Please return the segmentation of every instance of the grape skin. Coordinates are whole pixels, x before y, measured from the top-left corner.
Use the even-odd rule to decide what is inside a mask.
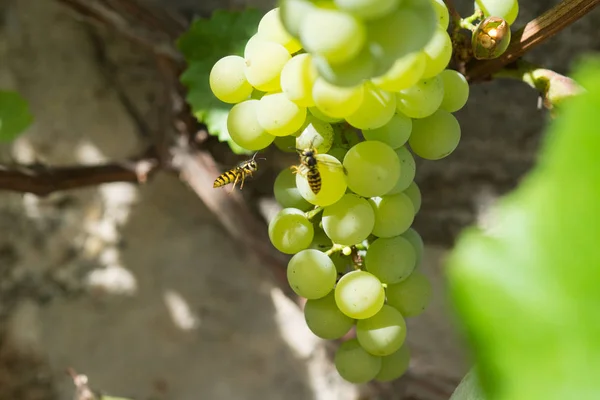
[[[260,125],[269,133],[275,136],[286,136],[292,134],[302,127],[306,119],[307,112],[305,107],[300,107],[296,104],[288,99],[284,93],[274,93],[265,95],[260,99],[257,108],[257,119]]]
[[[286,168],[279,173],[274,183],[274,196],[277,202],[284,208],[294,208],[306,211],[310,209],[313,206],[305,200],[300,194],[296,186],[296,179],[292,171]]]
[[[470,90],[469,85],[465,77],[457,71],[451,70],[445,70],[440,74],[444,87],[444,96],[440,108],[451,113],[458,111],[464,107],[468,99]]]
[[[298,295],[308,299],[318,299],[324,297],[332,291],[335,285],[337,274],[335,266],[331,260],[325,253],[312,249],[306,249],[295,254],[288,263],[287,272],[288,281],[293,291]]]
[[[344,158],[344,166],[347,172],[348,187],[355,193],[364,197],[371,197],[383,195],[391,190],[400,176],[401,170],[400,162],[397,155],[393,149],[384,143],[376,141],[365,141],[356,145],[349,150]]]
[[[389,285],[386,290],[388,304],[398,310],[404,317],[414,317],[420,315],[430,303],[432,296],[432,287],[428,278],[422,273],[418,272],[414,272],[408,279],[396,284]]]
[[[231,138],[237,145],[249,150],[260,150],[268,146],[274,141],[275,137],[264,130],[257,120],[257,111],[259,100],[247,100],[233,106],[229,113],[227,120],[227,128]]]
[[[376,276],[382,283],[391,284],[400,282],[408,278],[413,271],[416,265],[416,249],[408,240],[401,236],[397,236],[392,238],[381,238],[377,239],[370,244],[365,259],[366,270]]]
[[[317,336],[323,339],[327,339],[332,340],[342,338],[354,325],[354,320],[343,314],[338,308],[335,302],[334,292],[332,292],[323,298],[312,300],[308,300],[305,305],[304,310],[305,321],[310,330]]]
[[[490,16],[494,16],[502,18],[510,25],[512,25],[518,16],[519,8],[518,0],[475,0],[475,6],[477,9],[481,9],[486,17]]]
[[[401,163],[401,172],[400,176],[395,185],[393,189],[388,192],[387,195],[396,194],[402,192],[408,188],[413,181],[415,177],[416,173],[416,163],[413,156],[407,148],[404,146],[396,149],[396,153]]]
[[[411,148],[415,154],[422,158],[432,160],[439,160],[449,155],[455,150],[459,143],[461,135],[461,130],[460,125],[456,119],[451,113],[440,109],[430,116],[422,119],[415,119],[413,122],[413,130],[409,142]]]
[[[344,118],[350,115],[356,111],[362,103],[364,95],[364,89],[363,85],[351,87],[341,87],[330,84],[325,79],[318,77],[312,89],[312,94],[316,107],[324,114],[333,118]]]
[[[403,192],[398,194],[388,195],[381,197],[372,197],[369,201],[375,212],[375,224],[372,232],[375,236],[389,238],[397,236],[405,232],[413,223],[415,214],[413,205],[410,199]]]
[[[353,194],[345,194],[339,201],[332,205],[325,208],[323,212],[323,227],[328,236],[334,243],[344,245],[350,246],[361,242],[367,238],[373,229],[375,217],[373,210],[366,199]]]
[[[377,381],[384,382],[388,382],[399,378],[409,369],[410,353],[407,343],[404,343],[398,351],[388,356],[382,357],[382,363],[380,371],[375,378]]]
[[[389,122],[393,116],[396,110],[396,98],[394,94],[383,90],[370,83],[365,83],[363,101],[355,112],[346,117],[346,121],[351,125],[359,129],[375,129],[383,126]]]
[[[249,83],[258,90],[266,92],[275,92],[281,90],[280,81],[281,72],[286,63],[292,58],[289,52],[281,45],[277,43],[264,41],[258,39],[254,44],[252,49],[245,58],[245,75]]]
[[[435,76],[441,73],[447,66],[451,58],[453,49],[450,37],[447,31],[439,25],[434,35],[427,45],[425,46],[424,51],[426,58],[425,69],[422,78],[427,79]]]
[[[405,189],[403,193],[407,196],[408,196],[412,203],[416,214],[420,211],[421,205],[421,193],[419,188],[417,184],[413,181],[409,186],[407,189]]]
[[[352,383],[358,384],[365,383],[373,379],[381,371],[381,357],[374,356],[370,354],[361,347],[357,339],[351,339],[341,344],[334,357],[334,363],[339,374],[346,380]]]
[[[412,119],[398,112],[393,116],[389,122],[381,127],[375,129],[363,130],[363,135],[366,140],[376,140],[385,143],[394,149],[400,148],[405,144],[406,144],[410,136],[412,129]],[[401,168],[403,174],[403,168]]]
[[[327,153],[333,144],[334,136],[333,128],[330,124],[312,116],[307,116],[304,124],[301,128],[301,133],[296,138],[296,148],[299,149],[316,148],[318,153]]]
[[[399,111],[414,119],[427,117],[433,114],[439,108],[444,96],[444,89],[443,82],[439,76],[421,80],[411,87],[403,90],[397,93],[397,107]]]
[[[300,42],[293,38],[284,28],[279,15],[279,8],[274,8],[265,14],[260,21],[258,27],[258,35],[268,40],[280,44],[286,48],[290,54],[292,54],[300,50],[301,46]]]
[[[230,103],[235,104],[247,99],[252,92],[253,88],[247,80],[244,73],[245,62],[243,58],[239,56],[231,55],[222,58],[216,62],[211,70],[209,77],[209,85],[214,95],[220,100],[226,103]]]
[[[318,76],[316,69],[314,68],[311,54],[306,53],[296,55],[289,60],[283,67],[280,77],[280,85],[283,91],[289,99],[298,105],[304,107],[310,107],[314,106],[314,101],[312,97],[312,88]]]
[[[406,323],[401,313],[394,308],[388,305],[383,305],[380,311],[370,318],[357,321],[357,326],[356,330],[358,343],[369,353],[376,356],[388,356],[399,350],[406,338]]]
[[[370,318],[378,312],[384,304],[385,298],[385,293],[380,281],[372,274],[365,271],[357,270],[345,274],[338,282],[335,288],[335,298],[338,308],[347,316],[354,319],[361,319]]]
[[[308,247],[312,242],[314,234],[314,228],[303,212],[300,210],[292,208],[287,208],[280,211],[270,222],[268,230],[269,236],[273,245],[280,251],[287,254],[294,254]]]

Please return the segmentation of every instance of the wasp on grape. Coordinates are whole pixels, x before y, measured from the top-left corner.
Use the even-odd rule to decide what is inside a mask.
[[[223,173],[214,180],[213,188],[218,188],[224,186],[233,182],[233,185],[231,189],[230,194],[234,189],[238,182],[241,181],[240,190],[243,189],[244,181],[248,176],[252,177],[254,172],[258,171],[258,166],[256,159],[257,151],[251,159],[241,162],[233,168]],[[264,158],[260,158],[258,159],[267,160]]]
[[[339,165],[323,161],[318,161],[316,157],[318,153],[317,149],[314,145],[314,140],[308,148],[302,149],[295,148],[300,158],[300,164],[291,167],[293,173],[297,173],[306,178],[311,190],[315,195],[319,193],[321,189],[321,175],[318,168],[318,164],[337,166]]]

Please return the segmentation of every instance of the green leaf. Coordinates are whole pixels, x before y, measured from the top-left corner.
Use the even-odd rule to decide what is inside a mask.
[[[0,142],[5,142],[13,140],[29,126],[33,120],[32,114],[30,114],[27,101],[16,92],[0,90]]]
[[[477,374],[474,368],[467,373],[453,393],[450,400],[486,400],[481,390],[479,383]]]
[[[227,130],[227,117],[232,105],[221,102],[213,94],[209,85],[209,77],[212,67],[220,58],[230,55],[237,55],[242,56],[247,40],[256,33],[258,24],[263,15],[261,11],[254,9],[249,9],[242,12],[233,12],[222,10],[218,10],[213,13],[210,19],[199,19],[195,20],[189,31],[180,37],[178,41],[178,47],[184,55],[188,63],[188,67],[181,77],[181,81],[188,89],[187,101],[191,105],[194,115],[198,120],[206,125],[209,133],[218,137],[220,141],[229,143],[232,150],[237,154],[251,154],[251,151],[243,149],[232,141]]]
[[[597,120],[600,107],[600,58],[581,66],[575,78],[587,91],[564,102],[558,119],[551,124],[537,165],[516,191],[501,200],[493,215],[495,225],[487,230],[471,228],[462,235],[448,261],[448,275],[451,293],[455,306],[473,350],[482,387],[489,400],[583,400],[600,398],[600,226],[600,133]]]

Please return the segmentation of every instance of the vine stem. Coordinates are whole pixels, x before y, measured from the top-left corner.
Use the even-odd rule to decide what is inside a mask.
[[[318,206],[312,210],[305,213],[306,218],[309,220],[310,220],[316,216],[321,212],[323,211],[324,207]]]
[[[545,41],[563,29],[576,21],[588,13],[600,3],[600,0],[566,0],[561,2],[540,16],[531,21],[523,28],[513,34],[511,42],[505,53],[501,56],[492,60],[473,61],[467,66],[465,75],[468,81],[472,81],[485,80],[492,76],[499,71],[505,66],[515,61],[524,54]]]
[[[346,246],[340,245],[338,244],[334,244],[330,249],[325,252],[326,256],[330,256],[335,253],[338,252],[342,251]]]

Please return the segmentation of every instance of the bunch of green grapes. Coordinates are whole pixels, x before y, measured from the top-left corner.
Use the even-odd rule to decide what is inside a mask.
[[[421,204],[421,193],[415,182],[415,155],[428,160],[440,160],[455,151],[462,131],[453,113],[465,106],[470,90],[464,75],[447,68],[453,50],[448,32],[449,14],[443,0],[282,0],[279,7],[268,12],[261,20],[256,34],[247,42],[243,56],[225,56],[213,66],[209,83],[216,98],[233,105],[226,125],[232,140],[248,150],[261,150],[274,143],[280,150],[300,152],[300,162],[295,170],[283,169],[274,183],[274,194],[283,209],[269,223],[269,237],[280,252],[293,255],[287,268],[288,283],[297,294],[307,299],[304,311],[308,328],[322,339],[336,339],[354,336],[339,346],[334,362],[341,376],[352,383],[398,379],[407,369],[409,360],[405,320],[423,313],[431,298],[431,284],[419,268],[423,250],[423,240],[411,226]]]

